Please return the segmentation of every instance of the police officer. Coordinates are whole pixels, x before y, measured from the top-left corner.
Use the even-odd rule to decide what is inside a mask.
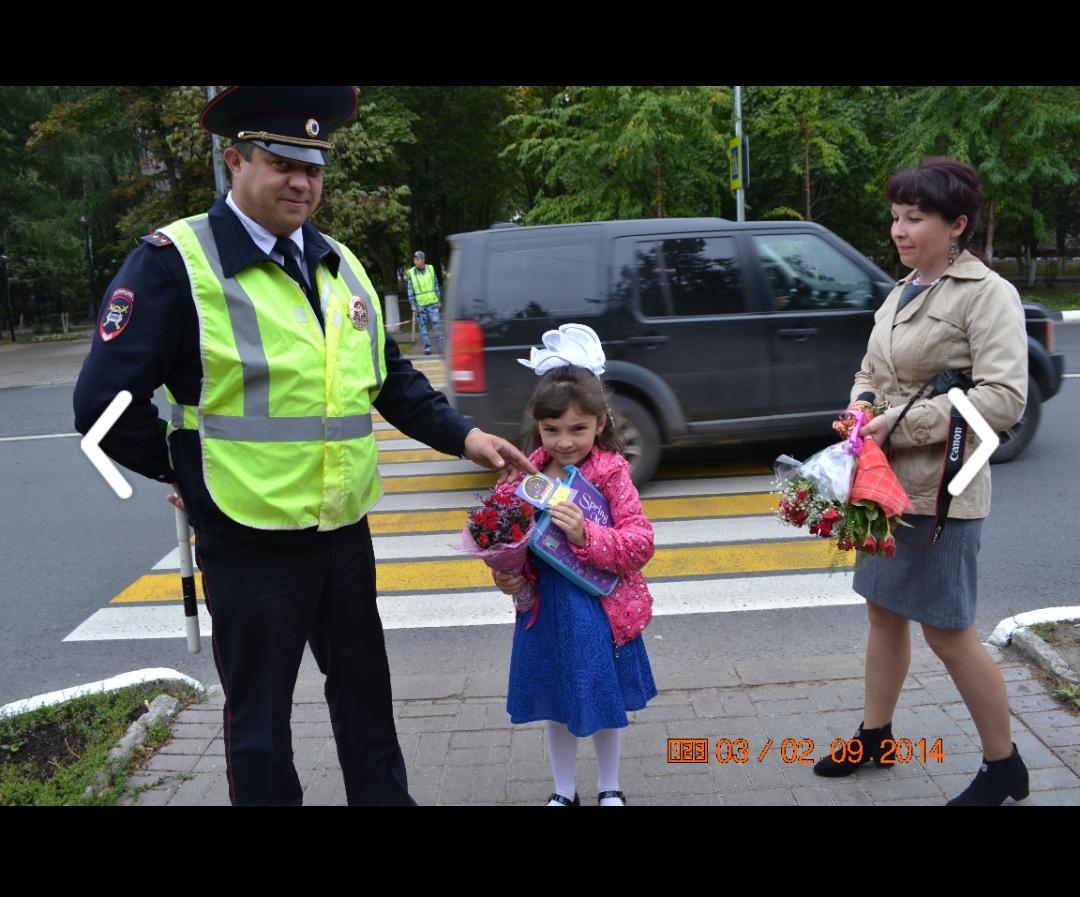
[[[444,352],[444,340],[441,329],[440,310],[441,293],[434,269],[426,266],[425,253],[417,249],[413,255],[414,265],[407,271],[406,278],[409,303],[418,321],[424,345],[424,353],[429,356],[433,351],[428,331],[431,330],[438,342],[440,352]]]
[[[206,129],[234,141],[225,153],[233,188],[205,214],[177,221],[144,238],[107,289],[95,336],[74,393],[76,428],[85,433],[120,389],[133,393],[133,403],[100,444],[108,455],[131,470],[177,487],[170,501],[186,510],[196,534],[196,551],[213,626],[213,652],[226,697],[224,728],[230,794],[233,804],[301,804],[303,794],[292,759],[290,720],[293,689],[306,642],[326,677],[325,689],[349,804],[412,804],[393,719],[389,671],[376,599],[375,566],[366,514],[382,494],[371,408],[413,439],[506,473],[532,466],[511,444],[471,427],[406,359],[384,332],[376,293],[355,254],[308,223],[320,200],[329,134],[354,116],[358,100],[353,87],[232,87],[206,105],[199,120]],[[170,422],[160,421],[151,396],[162,383],[173,406]]]

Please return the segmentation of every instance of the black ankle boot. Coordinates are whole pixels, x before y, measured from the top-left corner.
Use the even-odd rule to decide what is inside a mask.
[[[1013,752],[1009,757],[996,761],[988,761],[984,758],[976,777],[964,792],[948,802],[946,806],[1000,806],[1007,796],[1017,801],[1022,800],[1029,795],[1029,780],[1028,771],[1014,743]]]
[[[859,761],[855,762],[849,758],[849,752],[845,752],[842,762],[834,761],[832,753],[828,753],[814,765],[813,770],[815,774],[826,777],[844,777],[852,774],[861,766],[872,759],[877,767],[882,767],[881,757],[885,751],[882,741],[892,741],[891,721],[884,726],[876,729],[864,729],[862,723],[852,738],[860,740],[862,747],[862,755]]]

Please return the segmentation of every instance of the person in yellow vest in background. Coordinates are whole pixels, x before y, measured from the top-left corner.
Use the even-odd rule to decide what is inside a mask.
[[[507,441],[471,427],[401,354],[383,328],[380,303],[362,265],[348,248],[320,232],[308,221],[319,205],[331,131],[350,121],[358,105],[355,87],[230,87],[206,105],[199,120],[205,129],[234,141],[225,153],[233,188],[206,213],[177,221],[144,238],[107,288],[97,331],[75,389],[76,428],[85,433],[121,389],[133,393],[132,404],[100,443],[107,455],[134,471],[175,487],[171,502],[186,512],[196,535],[196,553],[213,627],[213,653],[225,694],[224,733],[230,798],[234,804],[300,804],[304,795],[293,763],[290,721],[293,691],[306,642],[326,677],[325,689],[349,804],[412,804],[394,724],[389,670],[376,598],[375,566],[367,514],[382,495],[372,411],[412,438],[508,475],[532,465]],[[168,422],[160,420],[151,396],[162,383],[173,408]]]
[[[414,266],[407,271],[406,279],[409,303],[418,321],[426,355],[432,354],[432,342],[428,330],[435,336],[441,354],[444,350],[444,340],[440,320],[440,308],[441,294],[436,274],[433,268],[426,266],[426,257],[424,251],[416,250],[413,257]]]

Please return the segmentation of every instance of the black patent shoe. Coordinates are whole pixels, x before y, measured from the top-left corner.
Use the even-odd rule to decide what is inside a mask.
[[[552,800],[564,806],[580,806],[580,800],[578,795],[576,792],[572,801],[554,791],[548,799],[548,805]]]
[[[626,806],[626,799],[624,793],[619,790],[609,790],[598,793],[597,797],[598,805],[602,805],[602,800],[612,798],[622,800],[622,806]]]
[[[948,802],[946,806],[1000,806],[1008,796],[1017,801],[1022,800],[1029,795],[1029,778],[1027,769],[1014,742],[1012,755],[999,761],[988,761],[984,758],[976,777],[964,792]]]
[[[862,723],[849,742],[837,751],[832,751],[817,762],[813,768],[815,774],[825,777],[845,777],[854,773],[860,767],[872,759],[877,767],[883,766],[882,757],[886,749],[884,742],[888,741],[890,746],[894,744],[890,721],[885,726],[875,729],[865,729]],[[858,761],[852,760],[850,746],[856,739],[861,743],[862,751]],[[840,760],[833,758],[839,752]],[[858,754],[858,749],[853,753]]]

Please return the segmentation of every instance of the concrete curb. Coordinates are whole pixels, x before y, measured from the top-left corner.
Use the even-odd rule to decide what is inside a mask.
[[[149,704],[148,710],[129,726],[127,730],[108,755],[105,764],[97,773],[93,781],[83,792],[83,797],[88,798],[102,793],[117,774],[121,772],[136,751],[144,744],[149,729],[171,720],[183,707],[176,698],[162,693]]]
[[[122,674],[106,679],[40,695],[7,704],[0,708],[0,719],[25,713],[47,706],[57,705],[85,695],[117,690],[134,685],[157,681],[177,681],[205,694],[206,688],[196,680],[171,668],[147,668]]]
[[[1002,619],[988,639],[989,643],[998,647],[1008,646],[1015,631],[1023,627],[1027,627],[1037,623],[1066,621],[1080,618],[1080,606],[1061,606],[1035,610]]]
[[[1080,684],[1080,677],[1073,671],[1059,654],[1043,639],[1026,626],[1015,631],[1012,635],[1011,644],[1014,649],[1040,667],[1073,684]]]

